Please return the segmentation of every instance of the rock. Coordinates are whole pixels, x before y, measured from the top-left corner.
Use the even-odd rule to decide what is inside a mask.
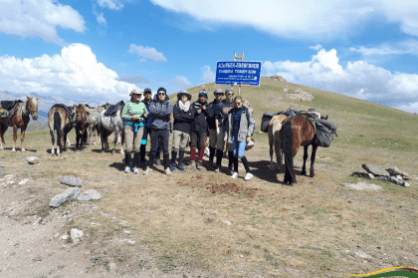
[[[357,176],[363,178],[370,178],[369,173],[359,172],[354,172],[350,175],[353,176]]]
[[[403,177],[400,175],[396,175],[396,178],[399,180],[403,180]]]
[[[368,173],[368,175],[370,179],[374,179],[375,178],[373,174],[372,173]]]
[[[287,82],[282,76],[274,75],[275,76],[271,76],[271,78],[273,81],[286,82]]]
[[[83,235],[83,231],[73,228],[70,232],[71,238],[73,241],[73,243],[77,244],[79,242]]]
[[[77,178],[72,176],[65,176],[61,179],[61,183],[69,186],[76,187],[80,187],[82,185],[83,181],[83,180]]]
[[[371,259],[373,258],[369,255],[365,253],[360,251],[355,251],[345,250],[340,253],[343,255],[349,255],[355,257],[353,256],[358,257],[364,259]]]
[[[27,157],[26,159],[28,162],[28,163],[32,165],[35,164],[39,163],[39,158],[34,156],[29,156],[31,157]]]
[[[307,246],[311,249],[316,250],[324,250],[326,249],[320,246],[312,245]]]
[[[403,180],[401,179],[410,180],[411,178],[411,176],[407,173],[400,170],[396,167],[391,167],[386,169],[386,171],[392,176],[396,176],[398,177],[396,178]],[[398,176],[400,176],[403,178],[399,178]]]
[[[26,179],[21,180],[18,184],[19,185],[24,185],[28,182],[30,181],[30,180],[26,178]]]
[[[390,176],[390,175],[387,171],[382,168],[381,167],[369,164],[362,164],[362,168],[364,169],[369,173],[371,173],[376,176]]]
[[[91,189],[90,189],[88,190],[87,190],[83,193],[78,196],[77,199],[81,201],[99,200],[102,197],[100,193],[95,190]]]
[[[0,164],[0,168],[5,168],[6,167],[5,164]]]
[[[284,87],[283,90],[283,92],[286,92],[284,93],[288,92],[289,88],[288,87]]]
[[[393,176],[388,177],[386,176],[379,176],[375,178],[377,179],[394,183],[395,184],[407,187],[410,187],[410,184]]]
[[[52,198],[50,202],[50,207],[56,208],[57,207],[58,207],[64,203],[76,198],[80,195],[80,189],[78,188],[70,188],[59,194],[57,195]]]
[[[226,220],[222,220],[222,222],[226,223],[227,225],[231,225],[232,223],[231,222]]]
[[[404,185],[402,186],[408,187],[412,186],[407,182],[404,182]]]
[[[295,94],[287,94],[286,97],[287,99],[294,100],[307,101],[311,101],[314,99],[313,95],[307,92],[305,92],[298,88],[298,89],[295,90]]]
[[[383,189],[382,186],[374,184],[367,183],[365,182],[359,182],[355,184],[344,183],[343,186],[348,187],[346,188],[362,191],[378,191]]]

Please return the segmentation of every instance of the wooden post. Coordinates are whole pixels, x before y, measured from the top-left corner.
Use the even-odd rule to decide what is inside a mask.
[[[236,52],[234,52],[234,61],[236,61],[236,59],[240,59],[242,62],[244,59],[244,52],[243,50],[242,55],[241,57],[237,57],[236,54]],[[241,83],[239,86],[239,97],[240,95]],[[231,86],[233,89],[233,84]]]

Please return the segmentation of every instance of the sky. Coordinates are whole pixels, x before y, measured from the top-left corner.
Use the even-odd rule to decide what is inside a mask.
[[[109,101],[128,100],[129,91],[136,87],[142,89],[148,87],[155,91],[161,86],[166,88],[169,94],[198,85],[215,81],[216,61],[233,61],[234,51],[239,57],[244,50],[244,61],[257,61],[262,63],[261,75],[280,75],[290,82],[370,101],[413,113],[418,113],[418,7],[415,0],[402,0],[398,1],[378,0],[341,1],[337,0],[304,0],[284,1],[280,0],[238,1],[213,0],[209,1],[163,0],[0,0],[0,90],[18,93],[36,92],[41,96],[56,96],[75,100],[98,99]]]

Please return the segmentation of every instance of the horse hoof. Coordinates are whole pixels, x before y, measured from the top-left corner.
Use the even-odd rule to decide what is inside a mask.
[[[0,150],[4,150],[4,147],[0,147]]]
[[[301,174],[302,175],[306,175],[306,171],[302,171]]]
[[[22,149],[22,153],[25,153],[27,151],[24,149]]]
[[[115,153],[115,150],[112,150],[111,154],[114,155],[115,155],[116,151]]]
[[[315,177],[315,175],[316,174],[312,173],[311,172],[310,177],[314,178],[312,177]]]
[[[12,150],[12,153],[16,153],[16,150]]]
[[[54,155],[54,153],[51,153],[52,158]]]

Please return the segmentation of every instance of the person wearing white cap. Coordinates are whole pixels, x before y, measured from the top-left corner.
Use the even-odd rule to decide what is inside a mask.
[[[135,174],[138,174],[138,170],[140,157],[140,152],[141,140],[143,136],[144,125],[143,120],[148,117],[148,112],[146,108],[144,103],[140,102],[142,95],[142,91],[139,89],[133,89],[130,94],[132,100],[126,104],[123,109],[121,117],[124,121],[124,132],[126,148],[125,151],[125,173],[129,173],[131,170],[131,153],[134,152],[134,156],[133,165]]]

